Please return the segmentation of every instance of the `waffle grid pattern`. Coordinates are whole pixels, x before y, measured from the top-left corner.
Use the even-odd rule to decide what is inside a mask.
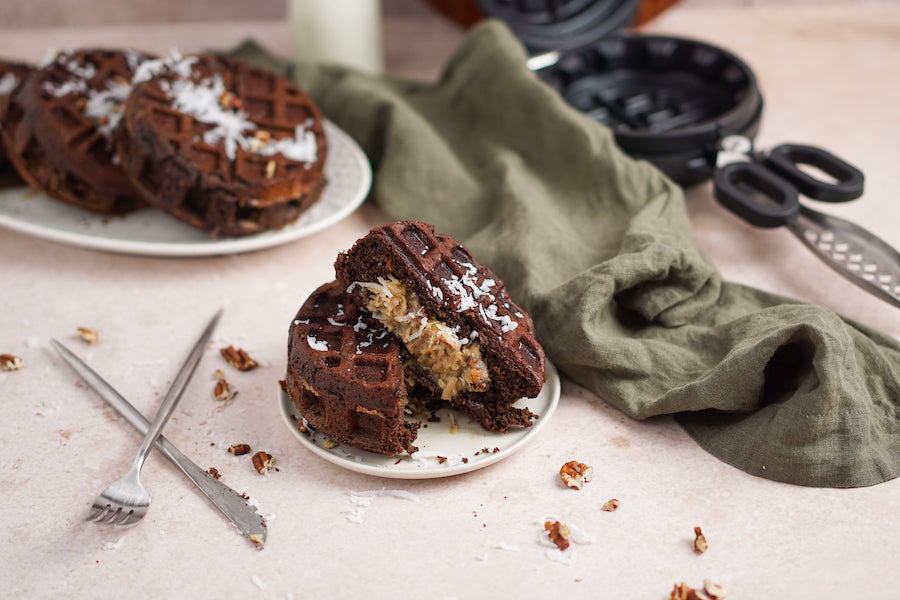
[[[87,50],[73,53],[69,59],[90,66],[93,72],[89,79],[81,78],[58,60],[34,72],[11,100],[3,133],[5,146],[10,150],[9,157],[25,180],[33,186],[64,202],[96,212],[114,214],[126,212],[145,205],[121,168],[112,140],[104,134],[102,128],[105,124],[86,115],[87,91],[105,91],[109,82],[130,80],[132,71],[123,53],[110,50]],[[85,89],[65,88],[74,82],[85,84]],[[55,90],[73,89],[66,94]]]
[[[384,228],[391,243],[397,252],[401,253],[409,263],[416,266],[412,271],[415,276],[423,281],[425,287],[439,304],[443,303],[452,310],[457,310],[476,322],[482,338],[487,331],[499,342],[498,346],[513,354],[527,365],[529,372],[543,372],[543,353],[533,341],[534,329],[532,322],[512,301],[505,287],[496,276],[486,267],[477,263],[463,246],[450,237],[435,233],[431,227],[420,223],[408,221],[390,224]],[[460,289],[471,290],[489,290],[489,293],[474,293],[472,298],[477,305],[465,308],[468,303],[459,293]],[[465,285],[456,284],[467,280],[472,283]],[[488,285],[492,279],[494,286]],[[534,394],[541,388],[539,384]],[[510,323],[516,323],[512,329]]]
[[[322,169],[327,153],[327,143],[320,115],[308,96],[287,80],[268,71],[225,59],[201,57],[195,65],[192,80],[202,80],[219,73],[248,119],[274,139],[293,136],[297,125],[309,125],[316,138],[318,154],[315,164],[289,160],[283,154],[265,155],[238,147],[233,161],[229,159],[223,143],[206,143],[203,136],[214,127],[172,107],[172,100],[163,89],[164,81],[170,81],[171,75],[164,72],[136,87],[127,106],[125,126],[118,129],[119,144],[127,158],[126,169],[151,204],[197,227],[228,235],[245,235],[289,224],[318,199],[325,184]]]
[[[406,424],[403,412],[406,402],[406,395],[399,342],[376,321],[350,301],[341,286],[333,281],[314,292],[299,311],[291,328],[289,355],[288,388],[291,399],[312,428],[321,431],[336,441],[372,451],[393,454],[409,449],[416,426]]]

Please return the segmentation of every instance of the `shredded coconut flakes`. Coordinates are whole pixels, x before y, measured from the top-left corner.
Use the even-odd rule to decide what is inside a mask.
[[[12,72],[9,72],[0,77],[0,95],[10,95],[14,90],[18,82],[17,78],[15,76]]]

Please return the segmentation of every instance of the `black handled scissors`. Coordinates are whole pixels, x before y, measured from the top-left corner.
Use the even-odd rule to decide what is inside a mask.
[[[762,153],[754,152],[750,139],[743,136],[730,136],[723,139],[716,160],[717,167],[713,174],[715,197],[719,203],[752,225],[765,228],[786,226],[825,262],[854,283],[893,305],[900,307],[900,253],[872,233],[848,221],[820,213],[801,204],[800,195],[823,202],[844,202],[858,198],[863,194],[864,176],[859,169],[824,149],[813,146],[794,144],[782,144]],[[830,179],[815,177],[804,166],[813,167]]]

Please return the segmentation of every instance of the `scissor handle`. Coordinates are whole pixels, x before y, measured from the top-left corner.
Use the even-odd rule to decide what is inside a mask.
[[[795,186],[802,195],[816,200],[828,202],[842,202],[855,199],[863,194],[864,174],[857,168],[831,153],[819,147],[795,144],[781,144],[768,151],[763,160],[765,165]],[[834,182],[820,180],[798,167],[805,164],[819,169],[834,179]]]
[[[753,162],[736,162],[717,168],[713,175],[715,195],[718,202],[738,216],[754,226],[765,228],[772,228],[788,224],[793,221],[799,210],[799,199],[797,189],[788,182],[761,165]]]

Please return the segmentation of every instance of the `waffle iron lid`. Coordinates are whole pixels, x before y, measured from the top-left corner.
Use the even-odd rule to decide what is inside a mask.
[[[478,0],[486,15],[504,20],[532,54],[556,54],[555,63],[537,69],[538,76],[561,94],[569,104],[612,129],[621,148],[633,156],[649,160],[683,186],[698,183],[711,177],[720,140],[732,134],[754,138],[762,115],[763,100],[752,71],[741,59],[726,50],[695,40],[624,32],[634,21],[640,0]]]
[[[634,22],[641,0],[477,0],[486,15],[500,19],[507,23],[521,41],[533,52],[540,52],[571,49],[586,46],[604,37],[629,27]]]

